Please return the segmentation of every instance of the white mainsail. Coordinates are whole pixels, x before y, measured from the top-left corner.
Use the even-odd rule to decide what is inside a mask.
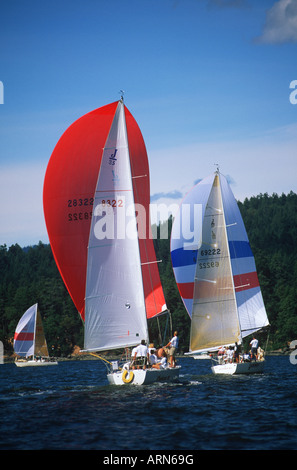
[[[190,347],[191,351],[210,349],[217,347],[223,344],[229,344],[240,339],[240,332],[230,259],[222,199],[218,175],[216,174],[206,207],[202,225],[202,244],[199,249],[196,267],[193,302]]]
[[[123,102],[119,102],[104,149],[97,183],[92,220],[89,239],[87,269],[85,313],[85,340],[84,349],[90,351],[96,351],[120,348],[136,345],[143,339],[148,340],[148,334],[139,247],[128,143]]]

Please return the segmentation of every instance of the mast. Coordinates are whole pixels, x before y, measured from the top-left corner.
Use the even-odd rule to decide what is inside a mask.
[[[141,280],[142,280],[141,285],[142,296],[145,308],[144,310],[145,312],[146,337],[147,338],[142,338],[140,339],[145,339],[148,344],[149,341],[148,327],[147,320],[147,313],[145,299],[144,287],[143,274],[141,266],[142,265],[141,260],[140,248],[139,241],[139,231],[138,233],[136,218],[135,220],[137,237],[137,241],[139,261]],[[135,203],[133,183],[132,175],[131,162],[129,145],[129,141],[127,133],[127,127],[125,114],[124,103],[124,92],[122,89],[121,92],[122,94],[120,102],[123,109],[124,126],[125,132],[125,136],[127,144],[129,160],[130,175],[132,187],[132,195],[134,208],[135,210]],[[134,213],[135,215],[135,211],[134,209]]]
[[[220,175],[219,169],[219,165],[217,163],[217,168],[216,173],[218,177],[219,183],[220,194],[222,203],[223,214],[224,226],[225,234],[227,242],[227,249],[228,253],[229,267],[231,274],[232,285],[233,291],[234,301],[236,306],[236,310],[237,316],[240,335],[240,345],[242,342],[242,335],[241,331],[240,318],[238,313],[238,309],[236,295],[235,290],[233,273],[230,254],[229,241],[225,216],[224,203],[222,193]]]
[[[35,357],[36,341],[36,332],[37,316],[38,304],[36,304],[35,307],[35,316],[34,327],[33,344],[33,361]]]

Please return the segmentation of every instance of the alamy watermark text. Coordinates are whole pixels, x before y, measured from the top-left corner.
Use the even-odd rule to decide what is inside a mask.
[[[2,81],[0,81],[0,104],[4,104],[4,86]]]
[[[146,212],[146,208],[140,204],[133,204],[126,203],[125,197],[121,196],[120,198],[109,201],[104,200],[95,205],[93,214],[94,218],[93,229],[93,234],[97,240],[112,239],[147,239],[147,226],[149,222]],[[202,204],[182,204],[180,211],[180,222],[177,226],[173,238],[178,239],[182,238],[184,241],[184,249],[193,249],[193,246],[198,246],[201,239],[202,217]],[[170,215],[176,213],[179,206],[174,204],[168,206],[165,204],[150,204],[150,215],[154,218],[165,221],[160,225],[159,231],[157,226],[153,225],[152,230],[149,236],[153,239],[159,238],[164,239],[169,238],[168,220]]]
[[[290,93],[289,99],[291,104],[297,104],[297,80],[292,80],[294,81],[291,81],[289,88],[294,90]]]

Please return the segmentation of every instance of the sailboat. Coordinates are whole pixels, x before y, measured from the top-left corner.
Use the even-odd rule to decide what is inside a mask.
[[[244,338],[268,326],[269,324],[261,292],[254,259],[241,215],[237,204],[226,178],[217,169],[215,173],[201,180],[188,194],[183,200],[173,225],[171,237],[171,255],[174,273],[180,294],[191,320],[190,347],[189,355],[217,352],[221,346],[232,347],[236,344],[242,345]],[[217,362],[212,367],[212,373],[219,374],[259,373],[263,371],[264,360],[247,362]],[[184,229],[192,226],[192,231]]]
[[[146,149],[140,129],[122,99],[86,114],[72,124],[60,138],[51,156],[45,176],[43,197],[45,218],[51,246],[57,265],[65,284],[84,323],[84,350],[94,354],[102,351],[132,348],[143,340],[149,344],[148,320],[168,311],[161,283],[152,239],[149,208],[150,198],[149,171]],[[127,383],[143,384],[176,378],[179,373],[179,367],[172,369],[132,369],[132,361],[126,360],[124,366],[118,361],[104,361],[107,366],[107,377],[110,384],[123,385]]]
[[[57,365],[57,361],[52,361],[49,356],[48,349],[44,333],[41,316],[38,307],[37,303],[32,306],[23,314],[16,327],[14,338],[14,350],[17,355],[27,359],[16,359],[15,365],[19,367],[36,366],[42,366]],[[28,359],[31,355],[33,359]]]

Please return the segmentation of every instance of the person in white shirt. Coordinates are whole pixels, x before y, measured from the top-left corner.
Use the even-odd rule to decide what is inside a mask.
[[[233,362],[233,358],[234,352],[232,348],[230,347],[229,346],[227,353],[227,360],[230,364],[231,363]]]
[[[152,366],[158,362],[158,359],[155,353],[155,350],[153,349],[151,349],[149,357],[149,362],[151,366],[152,364]]]
[[[162,356],[161,360],[156,360],[158,361],[154,364],[152,364],[152,368],[161,369],[165,369],[167,366],[167,359],[165,351],[163,349]]]
[[[176,350],[178,347],[179,342],[178,333],[176,330],[173,337],[170,341],[170,342],[164,347],[169,348],[168,354],[169,358],[169,366],[171,367],[175,367],[176,363],[175,354]]]
[[[251,351],[252,359],[255,360],[257,359],[257,351],[259,342],[258,341],[254,336],[253,339],[250,343],[251,349]]]
[[[148,361],[149,360],[149,356],[148,349],[145,343],[145,340],[142,340],[140,344],[132,351],[134,351],[133,364],[138,366],[139,369],[141,364],[142,366],[143,364],[143,369],[145,369]]]

